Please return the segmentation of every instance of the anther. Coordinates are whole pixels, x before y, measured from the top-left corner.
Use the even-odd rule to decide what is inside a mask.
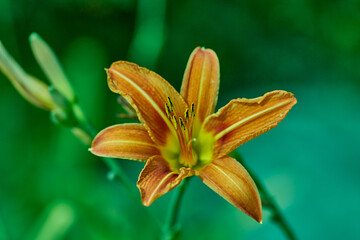
[[[186,128],[185,129],[185,125],[183,120],[180,116],[179,119],[180,126],[183,130],[184,132]]]
[[[191,105],[191,114],[193,118],[195,115],[195,105],[193,102]]]
[[[174,106],[169,96],[168,98],[167,96],[168,100],[168,101],[172,111],[174,112],[175,110],[174,111]]]
[[[185,111],[184,117],[186,125],[188,123],[189,117],[189,111],[188,107]]]
[[[166,102],[165,105],[165,109],[168,117],[171,121],[171,111],[169,106]]]
[[[178,125],[177,120],[175,116],[173,116],[172,119],[173,124],[176,130],[178,129]]]

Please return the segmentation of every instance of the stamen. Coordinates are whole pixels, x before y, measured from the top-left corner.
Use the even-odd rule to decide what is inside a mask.
[[[178,125],[177,120],[175,116],[175,114],[172,118],[172,121],[174,126],[177,131],[178,129]]]
[[[193,102],[191,105],[191,114],[193,118],[195,115],[195,105]]]
[[[184,117],[185,119],[185,123],[187,124],[189,120],[189,111],[188,107],[185,111]]]
[[[165,105],[165,109],[168,117],[171,121],[172,116],[171,118],[171,111],[169,106],[166,102]]]
[[[180,116],[179,119],[180,126],[183,130],[184,132],[186,130],[184,122],[182,118]]]
[[[191,138],[189,142],[188,140],[187,147],[189,151],[192,147],[192,143],[196,141],[196,140],[194,137],[192,140]]]
[[[179,160],[180,165],[182,165],[186,167],[190,167],[196,165],[197,157],[193,157],[197,154],[193,153],[192,142],[196,139],[192,139],[192,130],[193,118],[195,115],[195,104],[193,103],[191,104],[191,108],[185,108],[184,116],[178,117],[173,103],[170,97],[167,97],[167,101],[165,104],[165,109],[167,116],[171,122],[176,133],[179,142],[181,154]]]
[[[172,111],[174,112],[175,111],[174,106],[169,96],[168,98],[167,96],[168,100],[168,101]]]

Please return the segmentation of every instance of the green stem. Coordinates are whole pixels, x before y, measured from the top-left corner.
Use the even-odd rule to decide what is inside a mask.
[[[236,151],[233,151],[231,155],[235,157],[247,170],[249,174],[250,174],[256,185],[262,197],[263,204],[266,204],[266,208],[267,206],[272,212],[272,218],[278,225],[282,230],[284,232],[288,239],[293,240],[297,239],[296,238],[294,233],[291,229],[289,225],[286,221],[279,208],[278,205],[269,192],[260,180],[245,164],[240,154],[235,150]]]
[[[176,238],[180,232],[180,228],[177,222],[178,220],[180,205],[184,190],[189,180],[188,178],[185,178],[180,185],[176,188],[171,200],[168,213],[166,219],[163,230],[163,236],[162,240],[172,240],[176,239]]]

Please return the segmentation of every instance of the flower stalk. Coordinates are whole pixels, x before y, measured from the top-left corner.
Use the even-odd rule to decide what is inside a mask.
[[[190,178],[185,178],[182,182],[176,189],[174,193],[173,194],[169,207],[168,213],[166,219],[163,230],[163,236],[162,240],[172,240],[177,239],[177,238],[180,233],[180,226],[178,223],[179,211],[184,191],[188,183],[189,179]]]

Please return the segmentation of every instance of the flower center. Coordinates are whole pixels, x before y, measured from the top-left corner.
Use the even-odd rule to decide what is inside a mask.
[[[182,116],[179,117],[175,111],[175,109],[170,97],[168,97],[165,105],[165,109],[168,117],[172,124],[177,136],[178,146],[180,146],[176,148],[178,153],[176,154],[165,154],[167,159],[174,168],[178,169],[181,167],[191,167],[197,164],[198,157],[197,153],[193,149],[193,145],[196,141],[196,138],[193,138],[192,132],[194,116],[195,116],[195,105],[193,102],[191,105],[191,109],[187,108]]]
[[[202,128],[202,124],[195,121],[199,121],[195,117],[195,105],[193,102],[190,107],[186,109],[183,115],[179,117],[175,110],[175,109],[170,97],[168,97],[165,106],[166,113],[168,118],[172,124],[173,129],[177,136],[169,135],[168,143],[162,150],[162,156],[166,159],[173,171],[178,172],[180,168],[184,167],[193,169],[194,170],[202,168],[212,161],[214,141],[213,135]]]

